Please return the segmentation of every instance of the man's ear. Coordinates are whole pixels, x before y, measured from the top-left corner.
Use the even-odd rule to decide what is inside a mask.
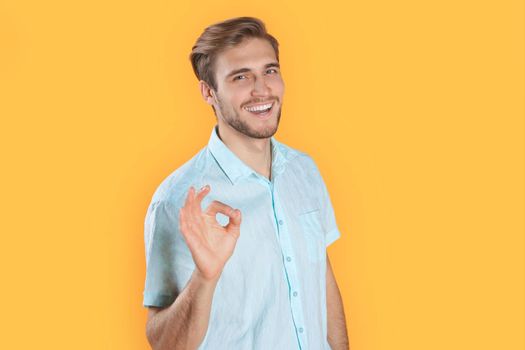
[[[201,92],[201,94],[206,103],[210,104],[212,106],[215,101],[215,93],[211,87],[204,81],[200,79],[199,83],[199,87]]]

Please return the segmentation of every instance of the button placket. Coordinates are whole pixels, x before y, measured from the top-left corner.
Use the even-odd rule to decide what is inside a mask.
[[[280,203],[279,195],[275,192],[275,186],[271,186],[272,198],[274,213],[277,223],[278,237],[282,253],[288,263],[284,265],[285,274],[291,293],[290,305],[295,328],[300,349],[307,349],[308,347],[307,340],[304,331],[304,327],[298,325],[304,325],[304,316],[303,314],[301,298],[298,297],[298,291],[301,287],[300,286],[295,263],[293,260],[294,250],[292,249],[291,238],[286,225],[284,225],[284,212]]]

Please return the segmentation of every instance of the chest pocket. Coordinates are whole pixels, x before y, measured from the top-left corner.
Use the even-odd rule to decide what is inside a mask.
[[[316,208],[315,210],[309,211],[305,213],[299,214],[299,220],[306,244],[307,250],[308,259],[312,262],[318,262],[322,260],[324,256],[324,250],[325,246],[324,235],[321,224],[320,219],[320,210]]]

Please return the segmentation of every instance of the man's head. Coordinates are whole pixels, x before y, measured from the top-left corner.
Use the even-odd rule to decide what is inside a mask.
[[[190,59],[204,98],[212,107],[217,118],[239,132],[249,137],[256,138],[269,138],[277,131],[281,113],[282,101],[284,94],[284,83],[280,74],[278,44],[277,40],[266,32],[265,25],[258,19],[250,17],[238,17],[214,24],[206,28],[193,47]],[[256,111],[251,107],[263,108],[269,104],[273,105],[269,111],[261,114]]]

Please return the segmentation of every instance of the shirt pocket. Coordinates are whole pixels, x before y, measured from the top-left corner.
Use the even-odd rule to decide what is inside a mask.
[[[315,209],[304,213],[299,214],[299,220],[305,241],[307,250],[308,259],[312,262],[318,262],[322,260],[324,256],[324,236],[320,220],[320,209]]]

